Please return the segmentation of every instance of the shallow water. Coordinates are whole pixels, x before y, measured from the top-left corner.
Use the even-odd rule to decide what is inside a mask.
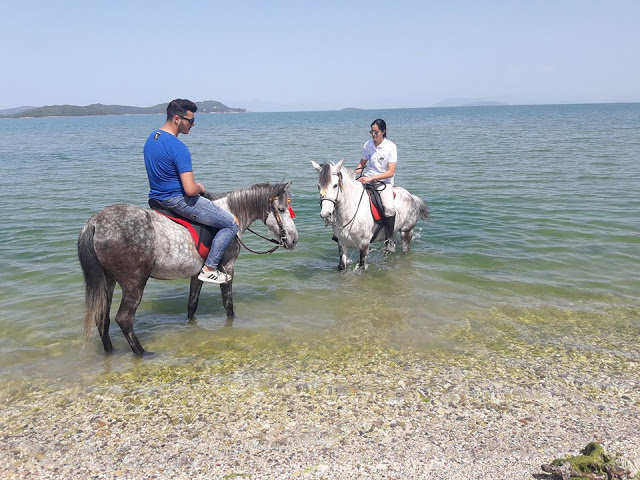
[[[196,177],[214,191],[225,191],[264,181],[291,181],[300,242],[294,251],[258,256],[243,252],[237,264],[234,294],[237,318],[228,324],[217,287],[204,285],[196,325],[185,322],[188,281],[149,281],[134,327],[144,347],[157,353],[155,362],[190,362],[197,358],[216,359],[216,349],[279,350],[297,342],[314,344],[329,357],[334,345],[411,349],[425,355],[445,351],[481,356],[521,342],[530,349],[551,347],[578,351],[605,350],[618,357],[638,359],[637,339],[640,332],[640,214],[640,104],[492,107],[289,113],[202,114],[185,140],[193,154]],[[147,133],[163,123],[160,115],[0,120],[0,157],[2,161],[0,212],[4,220],[0,236],[0,377],[30,381],[88,376],[107,368],[128,368],[136,360],[115,323],[111,333],[117,353],[106,362],[97,335],[82,349],[83,282],[76,254],[76,238],[84,222],[103,206],[123,202],[145,206],[148,187],[141,152]],[[425,200],[432,211],[431,222],[420,222],[411,253],[386,255],[376,246],[370,257],[370,268],[363,275],[337,273],[337,248],[319,216],[315,172],[309,162],[340,161],[355,167],[371,121],[379,116],[387,120],[389,137],[400,149],[397,182]],[[261,249],[260,239],[247,237],[249,245]]]

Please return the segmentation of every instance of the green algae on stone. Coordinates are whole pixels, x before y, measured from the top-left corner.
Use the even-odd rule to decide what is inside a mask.
[[[597,442],[590,442],[583,450],[581,455],[574,456],[556,459],[549,464],[542,465],[542,470],[548,473],[560,476],[564,479],[572,478],[580,480],[631,479],[631,473],[619,465],[617,461],[619,457],[608,455],[605,451],[603,446]]]

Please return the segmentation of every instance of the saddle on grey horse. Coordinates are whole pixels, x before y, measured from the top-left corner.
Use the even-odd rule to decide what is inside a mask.
[[[205,259],[208,255],[212,241],[219,229],[211,226],[201,224],[181,216],[171,211],[158,201],[150,198],[148,202],[151,209],[188,229],[191,234],[196,246],[196,248],[200,256]]]

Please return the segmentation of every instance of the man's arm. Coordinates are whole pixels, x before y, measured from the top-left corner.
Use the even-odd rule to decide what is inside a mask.
[[[203,184],[195,182],[194,175],[192,171],[188,171],[180,174],[180,179],[184,190],[187,196],[195,196],[205,192],[205,188]]]

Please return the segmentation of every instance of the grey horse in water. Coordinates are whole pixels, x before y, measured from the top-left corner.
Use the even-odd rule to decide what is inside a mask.
[[[339,258],[339,270],[346,270],[348,248],[357,248],[360,253],[359,267],[362,271],[368,267],[366,262],[370,243],[385,241],[385,228],[378,228],[370,209],[368,196],[362,184],[356,180],[354,171],[343,167],[344,159],[336,164],[329,162],[321,164],[311,161],[312,165],[319,174],[318,186],[321,208],[320,216],[325,220],[325,226],[332,224],[334,235],[338,242]],[[395,233],[400,232],[403,252],[407,253],[414,234],[414,229],[419,219],[429,219],[429,209],[423,200],[399,186],[394,186],[396,212]]]
[[[128,204],[118,204],[107,207],[90,217],[78,237],[78,254],[84,277],[86,311],[84,329],[85,343],[95,324],[106,352],[111,352],[113,348],[109,335],[110,318],[109,314],[116,283],[122,288],[122,299],[115,319],[135,354],[140,356],[145,352],[134,332],[133,326],[135,313],[141,301],[145,286],[149,278],[164,280],[191,278],[187,317],[193,321],[203,283],[197,277],[204,262],[197,250],[193,238],[187,229],[159,213]],[[238,238],[255,220],[262,220],[268,229],[279,238],[278,243],[288,251],[295,247],[298,237],[290,204],[289,184],[271,184],[265,183],[215,196],[204,194],[207,198],[235,215],[239,222]],[[220,264],[222,269],[233,277],[235,263],[240,251],[239,242],[232,242],[226,250]],[[233,318],[232,282],[220,285],[224,305],[228,318]]]

